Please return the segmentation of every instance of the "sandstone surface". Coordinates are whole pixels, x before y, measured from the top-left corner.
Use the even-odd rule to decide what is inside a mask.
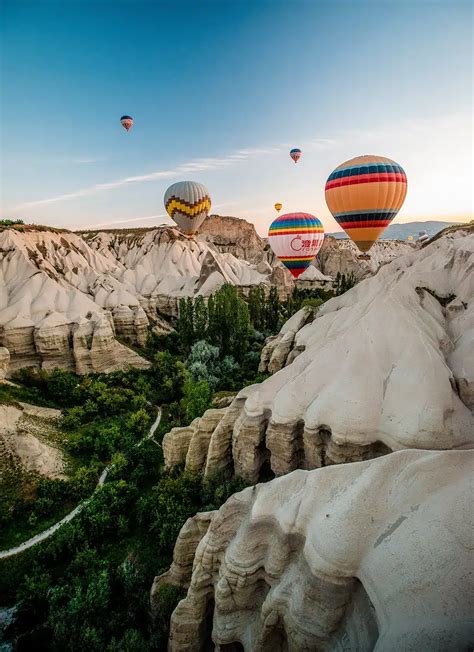
[[[4,473],[11,472],[11,469],[3,468],[7,463],[11,463],[12,456],[18,460],[21,466],[28,471],[34,471],[51,478],[64,478],[65,460],[60,450],[49,442],[45,435],[54,429],[54,423],[59,417],[61,411],[48,408],[43,408],[23,403],[16,405],[0,404],[0,483]]]
[[[473,635],[473,587],[469,577],[474,562],[472,548],[472,486],[470,479],[474,457],[473,451],[435,451],[404,450],[375,460],[309,471],[296,471],[284,477],[249,488],[231,497],[217,512],[205,517],[204,527],[198,520],[186,523],[177,542],[173,579],[190,590],[172,614],[169,652],[198,652],[214,644],[218,650],[242,650],[249,652],[344,650],[414,651],[419,650],[456,651],[470,648]],[[193,566],[189,559],[195,548]]]
[[[432,449],[461,449],[474,447],[474,421],[472,410],[474,358],[470,353],[474,329],[474,234],[459,229],[420,250],[416,250],[380,268],[377,274],[319,308],[310,324],[306,310],[294,316],[276,339],[267,345],[262,360],[263,368],[286,366],[262,383],[245,388],[237,396],[209,437],[199,438],[201,467],[207,473],[227,468],[253,482],[272,474],[279,476],[299,468],[310,469],[327,465],[367,459],[405,448]],[[194,435],[193,428],[180,451],[179,460],[186,460]],[[164,459],[172,466],[173,439],[170,434]],[[208,438],[208,448],[206,456],[201,451]]]
[[[6,347],[0,347],[0,380],[4,379],[7,375],[9,371],[10,359],[10,353]]]

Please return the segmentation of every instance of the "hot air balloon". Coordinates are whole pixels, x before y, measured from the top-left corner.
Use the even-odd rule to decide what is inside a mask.
[[[319,219],[309,213],[289,213],[277,217],[270,226],[268,234],[270,244],[275,254],[288,269],[295,278],[299,277],[310,264],[318,252],[322,245],[324,237],[324,229]]]
[[[391,159],[379,156],[365,155],[347,161],[335,169],[328,178],[325,189],[326,202],[335,219],[362,252],[367,252],[396,215],[403,204],[407,191],[407,180],[404,170]]]
[[[211,207],[211,200],[208,191],[202,184],[191,181],[183,181],[174,184],[169,187],[165,193],[164,198],[164,204],[167,211],[170,216],[177,224],[180,229],[184,234],[191,235],[197,231],[204,220],[206,218]]]
[[[407,238],[408,243],[409,242],[412,242],[414,240],[413,235],[409,235]]]
[[[120,121],[123,127],[128,131],[130,130],[133,125],[134,121],[132,117],[127,115],[123,115],[120,119]]]
[[[277,212],[279,212],[281,210],[282,206],[282,204],[277,202],[277,203],[274,204],[274,207]]]
[[[290,150],[290,156],[296,164],[300,158],[302,154],[302,151],[298,148],[294,148]]]
[[[423,243],[427,242],[430,238],[426,231],[421,231],[423,232],[419,232],[417,241],[421,243]]]

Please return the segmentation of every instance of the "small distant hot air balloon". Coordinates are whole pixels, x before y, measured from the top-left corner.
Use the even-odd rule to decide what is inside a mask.
[[[274,204],[274,207],[277,212],[279,212],[280,211],[282,207],[282,203],[278,203],[278,202]]]
[[[413,235],[409,235],[407,238],[408,243],[409,242],[413,242],[414,238],[413,239]]]
[[[170,216],[177,224],[180,229],[184,234],[191,235],[197,231],[204,220],[207,216],[211,207],[211,200],[208,191],[202,184],[191,181],[182,181],[171,185],[164,194],[164,204],[167,211]]]
[[[403,204],[407,191],[407,180],[404,170],[391,159],[379,156],[365,155],[347,161],[335,169],[328,178],[325,189],[326,202],[335,219],[362,252],[367,252],[396,215]]]
[[[268,234],[270,244],[275,254],[295,278],[299,277],[310,264],[321,248],[324,238],[324,231],[323,226],[319,219],[309,213],[289,213],[277,217],[270,226]]]
[[[417,241],[421,243],[423,243],[427,242],[430,238],[426,231],[421,231],[423,232],[419,232]]]
[[[302,151],[298,148],[294,148],[290,150],[290,156],[296,164],[300,158],[302,154]]]
[[[132,117],[127,115],[123,115],[120,119],[120,121],[123,127],[128,131],[130,130],[133,125],[134,121]]]

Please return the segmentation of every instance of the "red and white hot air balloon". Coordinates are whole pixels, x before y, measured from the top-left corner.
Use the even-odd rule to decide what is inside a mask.
[[[132,128],[134,121],[132,117],[127,115],[123,115],[120,119],[120,121],[123,127],[128,131]]]
[[[270,226],[268,234],[269,243],[275,254],[295,278],[299,277],[311,263],[321,248],[324,238],[324,227],[318,218],[308,213],[289,213],[277,217]]]
[[[290,156],[295,163],[296,164],[300,158],[302,154],[302,153],[301,149],[297,148],[294,148],[290,150]]]

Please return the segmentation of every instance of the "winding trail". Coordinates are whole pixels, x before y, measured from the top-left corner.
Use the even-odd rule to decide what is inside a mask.
[[[63,518],[45,530],[41,532],[24,542],[12,548],[0,552],[0,559],[9,558],[26,550],[45,540],[51,536],[63,525],[69,522],[88,504],[92,497],[92,496],[84,500]],[[148,433],[136,446],[139,447],[146,441],[152,439],[157,446],[159,445],[153,438],[154,434],[160,423],[162,414],[162,410],[159,406],[157,409],[157,416],[154,422],[151,426]],[[99,478],[96,489],[103,485],[108,475],[109,471],[114,467],[113,463],[105,468]]]

